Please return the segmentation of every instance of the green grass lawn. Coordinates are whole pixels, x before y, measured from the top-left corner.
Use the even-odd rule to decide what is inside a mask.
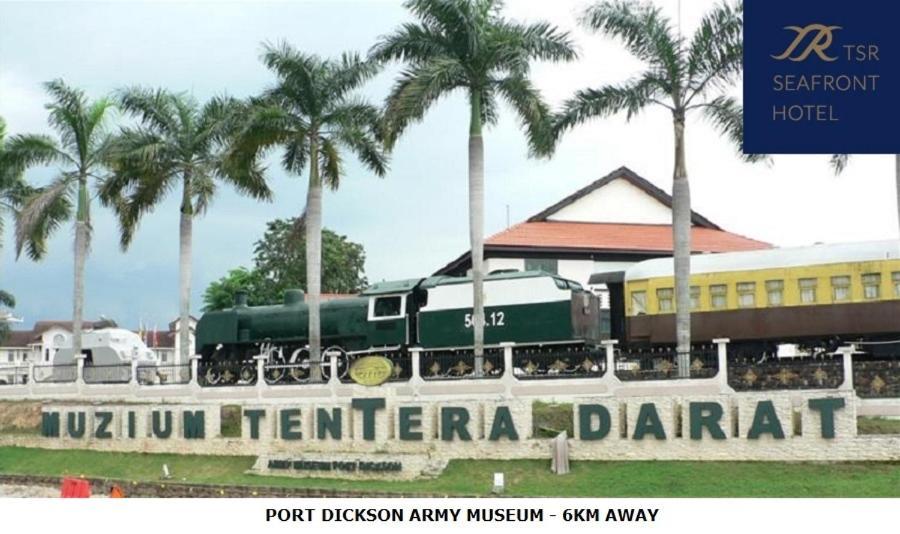
[[[491,460],[452,461],[445,472],[436,479],[402,482],[368,481],[347,481],[254,476],[245,474],[255,460],[251,457],[216,457],[158,454],[120,453],[71,450],[61,451],[0,446],[0,473],[46,475],[78,475],[140,481],[158,481],[163,464],[168,464],[174,480],[195,483],[329,488],[457,495],[489,495],[493,472],[505,472],[508,495],[527,496],[706,497],[900,497],[900,463],[770,463],[734,462],[573,462],[571,474],[563,476],[549,474],[549,461],[533,460],[498,461]]]

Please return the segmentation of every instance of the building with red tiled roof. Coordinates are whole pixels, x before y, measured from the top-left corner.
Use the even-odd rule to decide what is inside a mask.
[[[587,285],[591,275],[600,272],[620,271],[639,261],[672,255],[673,249],[671,196],[628,168],[622,167],[568,196],[525,221],[487,238],[484,245],[485,268],[487,272],[502,270],[545,270]],[[692,248],[695,253],[728,252],[772,248],[771,244],[726,231],[699,213],[692,212]],[[436,274],[463,275],[471,268],[471,255],[467,252],[440,269]]]

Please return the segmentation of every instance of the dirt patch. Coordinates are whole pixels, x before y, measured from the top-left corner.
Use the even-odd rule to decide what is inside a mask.
[[[41,421],[41,403],[28,401],[14,402],[0,402],[0,433],[11,434],[33,434],[39,432]]]

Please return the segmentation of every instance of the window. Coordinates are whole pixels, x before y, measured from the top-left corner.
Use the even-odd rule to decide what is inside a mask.
[[[543,271],[552,274],[558,274],[558,260],[554,258],[546,259],[548,258],[526,258],[524,266],[526,271]]]
[[[376,298],[374,306],[374,317],[395,317],[401,315],[401,296],[391,296]]]
[[[674,312],[674,293],[673,288],[661,288],[657,290],[657,296],[659,311],[661,313]]]
[[[894,297],[900,298],[900,272],[893,272],[892,277],[893,291]]]
[[[817,280],[814,278],[803,278],[799,279],[800,299],[801,303],[805,304],[814,303],[817,301],[817,296],[816,292],[817,288]]]
[[[851,297],[851,280],[850,276],[835,276],[831,278],[833,302],[849,301]]]
[[[633,291],[631,294],[631,300],[632,310],[634,315],[646,314],[646,291]]]
[[[783,280],[769,280],[765,282],[767,295],[767,300],[768,306],[783,306],[783,300],[784,284]]]
[[[13,352],[9,352],[8,355],[8,362],[10,363],[14,362],[14,354]]]
[[[691,309],[696,310],[700,308],[701,290],[700,286],[691,286],[690,290],[691,302]]]
[[[871,300],[880,298],[880,292],[881,274],[879,273],[862,274],[863,292],[864,299]]]
[[[723,309],[727,307],[727,286],[723,284],[721,285],[710,285],[710,304],[713,309]]]
[[[750,308],[755,307],[755,290],[756,286],[755,282],[741,282],[737,283],[738,307],[743,308]]]

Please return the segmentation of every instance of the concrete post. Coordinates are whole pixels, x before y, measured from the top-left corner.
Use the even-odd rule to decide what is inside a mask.
[[[256,362],[257,381],[255,387],[261,396],[262,391],[268,388],[268,384],[265,379],[265,366],[268,361],[268,354],[262,354],[252,357]]]
[[[201,359],[201,355],[194,355],[190,357],[191,375],[190,384],[194,386],[199,386],[198,376],[199,368],[199,362]]]
[[[843,371],[843,382],[837,389],[847,391],[854,391],[853,374],[853,354],[858,352],[854,344],[849,344],[851,345],[839,347],[835,353],[842,355]]]
[[[413,390],[413,398],[418,399],[420,394],[419,389],[424,382],[424,381],[421,375],[421,357],[422,347],[412,347],[409,349],[411,364],[411,375],[409,383]]]
[[[422,380],[421,371],[421,362],[420,358],[422,350],[422,348],[418,347],[413,347],[409,349],[410,353],[411,363],[411,382],[419,382]]]
[[[34,362],[30,361],[28,363],[27,361],[28,367],[27,384],[29,397],[34,394],[34,385],[35,381],[34,368]]]
[[[501,380],[505,387],[504,397],[508,398],[512,398],[512,387],[515,386],[518,381],[514,372],[514,348],[516,344],[513,342],[503,342],[500,345],[503,350],[503,373]]]
[[[76,384],[80,385],[84,385],[84,366],[86,355],[82,354],[74,356],[76,363]]]
[[[325,355],[328,357],[329,377],[328,384],[332,389],[341,382],[338,375],[339,371],[339,359],[341,355],[340,351],[330,351]]]
[[[503,375],[503,379],[514,378],[514,348],[516,344],[513,342],[504,342],[499,344],[503,351],[503,362],[504,368]]]
[[[131,378],[129,383],[132,385],[138,385],[138,360],[133,359],[131,362]]]
[[[713,340],[717,347],[717,360],[718,370],[716,378],[723,392],[733,392],[733,390],[728,383],[728,378],[727,347],[730,342],[730,338],[718,338]]]
[[[618,343],[618,340],[608,339],[610,340],[602,340],[601,343],[605,350],[606,362],[606,367],[605,376],[610,376],[617,379],[615,375],[615,347]]]

